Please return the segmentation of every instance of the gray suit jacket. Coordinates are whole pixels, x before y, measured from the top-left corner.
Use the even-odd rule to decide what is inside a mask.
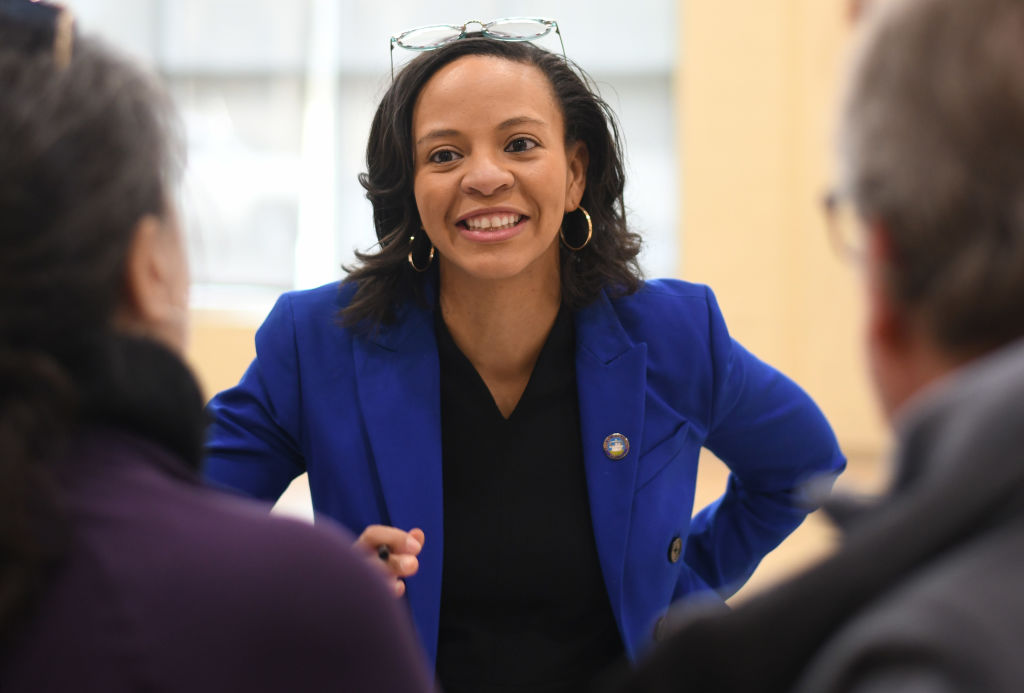
[[[797,693],[864,692],[1024,691],[1024,342],[1019,342],[956,372],[920,397],[900,423],[896,478],[890,492],[876,503],[855,510],[850,504],[834,503],[831,508],[847,529],[843,544],[833,556],[791,580],[727,613],[682,607],[660,645],[632,672],[619,674],[603,691],[789,691]]]
[[[953,512],[959,522],[949,525],[946,546],[886,589],[833,633],[824,647],[812,658],[796,690],[802,693],[829,691],[987,691],[1024,692],[1024,345],[1016,344],[961,371],[921,399],[900,426],[899,473],[893,493],[875,512],[904,515],[923,523],[960,505],[971,512]]]

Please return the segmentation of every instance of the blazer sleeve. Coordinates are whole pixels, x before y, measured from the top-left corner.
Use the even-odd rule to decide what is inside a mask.
[[[806,494],[808,482],[822,480],[830,484],[846,465],[833,431],[818,407],[798,385],[774,368],[758,359],[730,336],[712,292],[707,290],[709,341],[713,375],[713,386],[705,445],[729,467],[730,473],[725,494],[694,516],[685,551],[686,564],[726,598],[749,578],[762,558],[796,528],[812,508]]]
[[[255,335],[256,356],[237,385],[216,395],[207,406],[212,421],[208,437],[204,476],[211,485],[238,492],[244,495],[271,501],[276,500],[294,478],[306,470],[299,440],[300,388],[295,329],[290,296],[283,294]]]

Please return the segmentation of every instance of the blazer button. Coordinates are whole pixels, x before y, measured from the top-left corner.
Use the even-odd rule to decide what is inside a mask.
[[[677,536],[671,542],[668,551],[668,558],[671,563],[677,563],[681,557],[683,544],[681,538]]]

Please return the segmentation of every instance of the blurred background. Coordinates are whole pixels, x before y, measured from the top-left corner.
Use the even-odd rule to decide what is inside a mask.
[[[180,194],[193,272],[193,328],[190,357],[207,395],[235,383],[253,356],[253,333],[280,292],[336,281],[356,249],[369,249],[375,241],[370,207],[355,177],[364,169],[364,149],[373,109],[391,80],[389,38],[410,27],[512,16],[551,17],[559,22],[567,55],[587,70],[621,120],[627,156],[627,202],[632,226],[646,237],[642,264],[648,276],[671,276],[708,284],[715,290],[733,336],[806,388],[830,418],[851,463],[839,486],[872,492],[885,483],[888,437],[874,407],[861,348],[861,304],[855,267],[830,248],[820,202],[833,180],[833,122],[841,81],[842,55],[851,34],[850,0],[634,0],[627,4],[564,0],[534,1],[386,0],[66,0],[85,32],[99,35],[160,73],[180,108],[190,160]],[[765,561],[738,600],[821,556],[831,548],[835,538],[823,518],[815,516]],[[709,455],[703,460],[697,502],[712,500],[725,488],[725,469]],[[311,518],[307,487],[301,477],[278,504],[277,511]],[[548,36],[541,45],[560,51],[557,39]],[[398,48],[396,66],[413,56]]]
[[[551,16],[560,21],[567,52],[596,77],[602,93],[623,121],[630,165],[628,197],[635,225],[649,240],[643,261],[652,275],[672,274],[676,270],[677,186],[672,90],[675,61],[674,0],[639,0],[629,13],[595,11],[586,0],[529,3],[324,0],[75,0],[70,3],[85,30],[97,32],[164,75],[182,113],[189,146],[189,165],[181,200],[188,229],[197,308],[251,308],[263,313],[281,291],[316,286],[339,278],[341,265],[353,261],[353,249],[366,249],[375,242],[370,206],[355,178],[364,168],[364,149],[374,108],[391,81],[389,37],[414,26],[508,16]],[[398,66],[416,54],[400,48],[393,55]],[[540,40],[546,48],[561,52],[554,35]]]

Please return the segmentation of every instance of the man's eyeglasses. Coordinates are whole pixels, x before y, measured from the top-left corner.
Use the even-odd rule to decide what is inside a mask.
[[[831,190],[822,197],[823,210],[825,215],[829,238],[836,252],[845,259],[858,261],[862,259],[864,255],[865,231],[860,217],[849,198],[836,190]]]
[[[404,49],[416,51],[430,51],[466,37],[471,34],[502,41],[534,41],[554,32],[558,37],[564,58],[565,54],[564,44],[556,21],[550,19],[515,17],[496,19],[487,23],[477,20],[470,20],[462,25],[435,25],[420,27],[408,30],[390,38],[392,79],[394,79],[394,50],[396,46]],[[481,27],[477,30],[466,30],[472,25]]]
[[[0,47],[13,48],[30,54],[51,51],[58,66],[65,67],[70,63],[74,37],[73,18],[71,12],[60,4],[30,0],[0,0]]]

